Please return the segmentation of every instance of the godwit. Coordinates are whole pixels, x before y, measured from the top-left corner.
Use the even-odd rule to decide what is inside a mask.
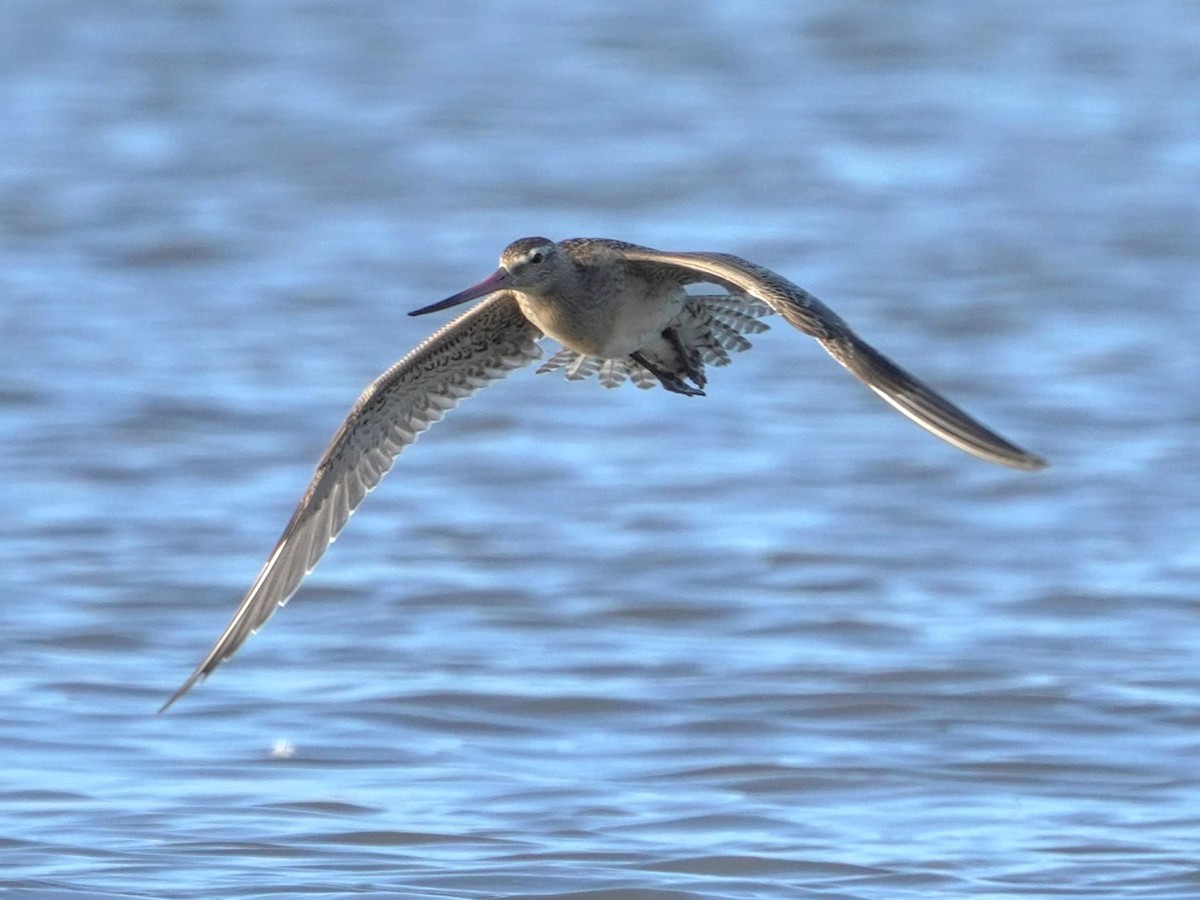
[[[670,253],[609,239],[575,239],[558,242],[531,236],[511,243],[501,255],[499,269],[479,284],[409,315],[428,314],[479,298],[488,298],[434,333],[365,389],[334,437],[284,532],[225,630],[195,671],[159,710],[166,709],[234,652],[293,594],[354,511],[416,437],[469,394],[542,356],[538,341],[546,335],[564,346],[538,372],[564,368],[569,380],[596,375],[607,388],[629,379],[643,389],[657,385],[686,396],[703,395],[706,364],[721,366],[751,344],[744,335],[768,329],[759,318],[773,312],[818,341],[832,357],[903,414],[942,439],[985,460],[1020,469],[1037,470],[1047,463],[994,433],[864,342],[842,319],[812,295],[772,271],[732,255],[716,253]],[[685,284],[710,283],[725,291],[716,295],[686,294]]]

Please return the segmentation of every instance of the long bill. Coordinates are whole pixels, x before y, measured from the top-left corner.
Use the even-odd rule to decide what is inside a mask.
[[[448,298],[410,312],[409,316],[418,316],[443,310],[487,295],[507,288],[512,283],[512,276],[506,269],[500,268],[490,276],[477,284]]]

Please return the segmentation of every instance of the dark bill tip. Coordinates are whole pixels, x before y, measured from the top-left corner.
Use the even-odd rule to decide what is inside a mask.
[[[490,276],[479,283],[465,290],[443,300],[409,312],[409,316],[418,316],[443,310],[495,292],[505,288],[511,283],[511,275],[502,267]]]

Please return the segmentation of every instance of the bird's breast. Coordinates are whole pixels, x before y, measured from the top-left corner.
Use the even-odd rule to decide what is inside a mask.
[[[677,319],[683,308],[686,294],[681,287],[673,287],[666,291],[627,290],[615,295],[584,293],[571,297],[519,295],[518,300],[523,312],[543,333],[569,348],[583,354],[605,358],[623,358],[657,340],[665,329]]]

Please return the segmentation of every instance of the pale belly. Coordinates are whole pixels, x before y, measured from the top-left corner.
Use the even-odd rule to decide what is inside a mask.
[[[663,331],[675,321],[682,311],[686,295],[681,286],[650,297],[641,291],[624,294],[614,303],[589,302],[582,304],[555,302],[554,298],[536,298],[518,293],[518,300],[523,312],[543,333],[567,347],[582,354],[604,358],[621,358],[660,341]]]

